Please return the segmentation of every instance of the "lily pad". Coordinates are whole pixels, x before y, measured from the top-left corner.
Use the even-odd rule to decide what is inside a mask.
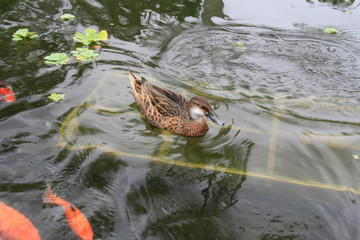
[[[66,64],[69,60],[69,58],[66,53],[53,53],[50,55],[45,57],[45,63],[50,64],[56,65],[56,66],[60,64]]]
[[[236,48],[236,50],[241,50],[242,51],[246,50],[246,47],[240,42],[235,42],[237,43],[233,43],[232,46]]]
[[[96,33],[96,30],[91,28],[87,28],[85,32],[85,35],[81,33],[77,32],[73,38],[75,40],[85,45],[88,45],[93,42],[102,41],[108,40],[108,35],[106,31],[104,30],[103,30],[98,33]]]
[[[59,102],[59,101],[64,99],[65,95],[66,94],[52,93],[48,98],[54,101],[55,102]]]
[[[67,20],[71,20],[75,18],[75,16],[71,14],[64,14],[60,16],[62,20],[67,21]]]
[[[325,30],[327,32],[331,34],[334,34],[339,32],[340,31],[335,28],[330,27],[326,27]]]
[[[235,46],[238,46],[244,48],[245,47],[241,42],[237,42],[236,44],[235,42]]]
[[[22,38],[28,38],[32,39],[38,37],[38,35],[34,32],[29,32],[29,30],[27,29],[18,29],[13,35],[12,34],[13,38],[12,40],[16,41],[20,41],[24,39]]]
[[[98,53],[93,50],[85,48],[76,48],[76,50],[72,51],[71,50],[71,54],[78,60],[83,61],[89,61],[96,60],[99,55],[99,53]]]

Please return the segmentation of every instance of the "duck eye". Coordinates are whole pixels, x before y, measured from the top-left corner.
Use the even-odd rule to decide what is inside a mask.
[[[200,106],[203,111],[207,114],[209,112],[209,108],[205,106]]]

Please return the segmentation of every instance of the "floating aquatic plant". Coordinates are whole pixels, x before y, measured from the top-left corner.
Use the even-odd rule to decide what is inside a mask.
[[[96,30],[91,28],[87,28],[85,32],[85,35],[79,32],[77,32],[73,38],[75,40],[85,45],[88,45],[93,42],[108,40],[108,35],[106,31],[104,30],[103,30],[98,33],[96,33]]]
[[[64,99],[65,95],[66,94],[56,93],[52,93],[48,98],[54,101],[55,102],[59,102],[59,101]]]
[[[330,27],[326,27],[325,30],[327,32],[331,34],[334,34],[339,32],[340,31],[335,28]]]
[[[50,64],[56,65],[56,66],[60,64],[66,64],[69,60],[69,58],[66,53],[53,53],[50,55],[45,57],[45,63]]]
[[[245,48],[244,44],[243,44],[240,42],[236,42],[236,43],[232,45],[237,46],[244,48]]]
[[[233,43],[232,46],[237,48],[238,50],[242,50],[242,51],[246,50],[246,48],[243,43],[239,42],[235,42],[237,43]]]
[[[72,51],[71,50],[71,54],[78,60],[83,61],[91,61],[97,59],[97,58],[99,55],[99,53],[98,53],[93,50],[92,50],[85,48],[76,48],[76,50]]]
[[[75,16],[71,14],[64,14],[60,16],[62,20],[67,21],[67,20],[71,20],[75,18]]]
[[[27,29],[19,29],[11,36],[13,36],[12,40],[16,41],[20,41],[24,39],[22,38],[28,38],[32,39],[38,37],[38,35],[34,32],[29,32],[29,30]]]

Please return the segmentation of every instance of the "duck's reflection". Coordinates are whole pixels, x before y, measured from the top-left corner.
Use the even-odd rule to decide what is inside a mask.
[[[211,25],[209,26],[215,25],[212,20],[212,17],[226,18],[227,17],[223,12],[224,4],[222,0],[205,0],[203,4],[203,13],[202,11],[201,16],[202,22],[206,25]]]

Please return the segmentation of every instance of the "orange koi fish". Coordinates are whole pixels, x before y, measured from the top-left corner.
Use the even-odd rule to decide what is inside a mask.
[[[33,225],[29,219],[25,217],[25,216],[15,209],[6,205],[0,201],[0,240],[41,240],[40,235],[39,237],[38,231]]]
[[[48,189],[46,194],[42,200],[46,203],[56,204],[62,207],[64,211],[66,220],[68,224],[72,230],[77,236],[79,238],[83,240],[92,240],[93,238],[93,232],[91,227],[87,219],[83,213],[77,208],[73,205],[65,200],[61,198],[57,197],[57,195],[53,193],[50,187],[48,185]]]
[[[99,45],[95,45],[91,47],[95,50],[101,48],[101,46]]]
[[[15,100],[15,94],[13,92],[11,87],[1,83],[0,81],[0,101],[5,102],[14,102]]]

